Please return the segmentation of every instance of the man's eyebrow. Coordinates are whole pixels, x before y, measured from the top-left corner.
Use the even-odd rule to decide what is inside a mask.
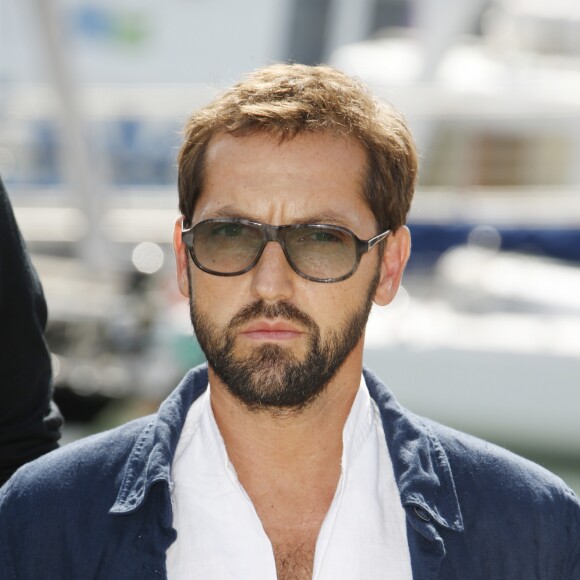
[[[246,219],[246,220],[255,221],[252,217],[230,206],[225,206],[211,212],[210,219],[221,218]]]
[[[292,220],[292,224],[300,225],[305,224],[320,224],[339,225],[345,227],[352,227],[352,225],[346,218],[346,216],[331,210],[329,210],[321,213],[311,214],[302,218]]]

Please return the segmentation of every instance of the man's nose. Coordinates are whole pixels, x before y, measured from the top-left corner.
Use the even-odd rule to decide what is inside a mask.
[[[283,250],[280,244],[276,242],[268,242],[265,247],[259,261],[256,265],[250,272],[252,276],[252,294],[257,299],[261,299],[268,302],[276,302],[284,300],[288,300],[294,295],[294,284],[298,275],[293,271],[287,260]]]

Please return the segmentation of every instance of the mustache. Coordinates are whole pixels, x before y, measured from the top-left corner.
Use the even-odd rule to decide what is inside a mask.
[[[271,319],[280,318],[299,323],[301,325],[310,330],[317,330],[317,323],[308,315],[290,303],[284,302],[280,302],[272,304],[268,304],[262,300],[259,300],[244,307],[234,316],[229,324],[230,328],[234,329],[256,318],[261,318]]]

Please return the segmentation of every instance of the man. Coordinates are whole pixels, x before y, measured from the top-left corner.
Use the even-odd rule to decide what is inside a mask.
[[[52,389],[50,355],[44,337],[47,315],[46,303],[40,283],[28,255],[14,216],[7,193],[0,178],[0,486],[2,486],[19,466],[57,448],[62,418],[51,398]]]
[[[0,495],[0,578],[53,578],[288,579],[580,579],[580,502],[560,480],[534,465],[503,450],[408,413],[363,363],[364,328],[372,303],[387,305],[395,296],[410,250],[409,232],[404,225],[413,192],[417,166],[415,150],[404,122],[396,112],[371,98],[357,82],[330,68],[279,64],[256,72],[190,119],[179,159],[180,218],[174,232],[179,288],[188,297],[195,332],[209,365],[192,370],[155,415],[69,446],[23,468],[11,480]]]

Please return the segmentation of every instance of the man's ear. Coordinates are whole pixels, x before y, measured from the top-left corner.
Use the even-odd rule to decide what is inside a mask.
[[[393,300],[399,288],[404,270],[410,256],[411,242],[410,231],[406,226],[402,226],[387,237],[385,250],[381,258],[379,283],[375,293],[374,300],[377,305],[387,305]]]
[[[182,227],[184,216],[180,216],[176,220],[174,227],[173,240],[173,244],[176,263],[177,282],[179,290],[184,297],[189,298],[188,268],[187,267],[189,256],[187,249],[182,240]]]

